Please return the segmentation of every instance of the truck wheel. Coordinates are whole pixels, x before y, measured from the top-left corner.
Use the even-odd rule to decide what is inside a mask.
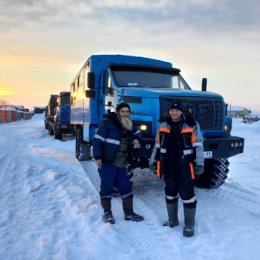
[[[220,187],[224,183],[229,171],[228,166],[229,168],[229,164],[228,159],[224,158],[219,158],[221,159],[205,159],[205,169],[203,174],[196,179],[195,184],[197,187],[201,188],[212,189]]]
[[[90,158],[90,154],[91,148],[90,144],[84,141],[83,140],[82,134],[82,130],[81,128],[77,128],[76,132],[75,145],[75,154],[76,158],[80,161],[89,160]]]
[[[62,139],[62,134],[58,129],[57,130],[55,126],[54,131],[54,135],[55,139],[63,140]]]
[[[49,125],[48,127],[49,135],[54,135],[54,132],[51,126]]]

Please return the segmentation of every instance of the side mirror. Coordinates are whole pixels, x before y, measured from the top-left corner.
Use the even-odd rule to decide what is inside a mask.
[[[95,98],[95,90],[91,89],[85,91],[85,96],[88,98]]]
[[[202,91],[207,91],[207,78],[202,78]]]
[[[95,85],[95,76],[94,72],[88,72],[87,83],[87,85],[89,89],[93,89]]]

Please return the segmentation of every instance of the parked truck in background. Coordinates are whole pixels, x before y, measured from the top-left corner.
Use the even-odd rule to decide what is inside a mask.
[[[58,105],[57,98],[58,100],[58,95],[54,94],[51,94],[50,97],[48,104],[46,107],[45,112],[44,124],[46,129],[47,129],[50,135],[53,135],[52,124],[54,124],[55,109]]]
[[[46,110],[45,119],[45,128],[48,129],[50,135],[54,135],[55,139],[59,139],[62,140],[63,136],[63,134],[74,134],[74,128],[72,124],[71,126],[70,119],[71,113],[70,96],[70,92],[66,91],[62,91],[57,95],[51,95],[50,98],[49,103]]]
[[[131,118],[142,132],[144,143],[136,154],[136,162],[141,167],[146,167],[151,154],[158,125],[158,120],[166,111],[173,99],[179,99],[200,124],[204,138],[205,162],[204,174],[196,180],[196,186],[206,188],[216,188],[222,185],[227,177],[229,164],[228,158],[244,151],[244,139],[236,136],[231,136],[232,120],[227,116],[226,105],[221,95],[206,91],[207,85],[207,79],[202,79],[202,91],[192,90],[180,73],[179,69],[173,67],[171,63],[165,61],[148,58],[122,55],[92,55],[85,63],[72,82],[70,87],[71,97],[71,122],[75,127],[76,134],[75,149],[75,155],[80,160],[90,159],[92,142],[99,123],[108,112],[115,111],[117,103],[126,102],[131,105]]]

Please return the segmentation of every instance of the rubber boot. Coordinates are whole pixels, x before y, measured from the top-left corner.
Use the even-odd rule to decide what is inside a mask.
[[[178,225],[179,224],[178,217],[178,201],[174,201],[173,203],[167,203],[166,201],[166,205],[168,214],[168,221],[167,221],[162,225],[164,226],[168,226],[172,228]]]
[[[101,200],[101,204],[104,210],[104,215],[102,217],[104,223],[116,224],[115,223],[115,222],[111,209],[111,200],[109,199],[107,200]]]
[[[184,204],[184,221],[185,225],[183,229],[183,236],[187,237],[191,237],[194,236],[194,229],[195,219],[196,207],[192,208],[186,207]]]
[[[133,198],[129,198],[125,199],[122,199],[122,202],[124,214],[124,219],[127,221],[133,221],[137,222],[142,221],[144,220],[143,216],[136,214],[133,210]]]

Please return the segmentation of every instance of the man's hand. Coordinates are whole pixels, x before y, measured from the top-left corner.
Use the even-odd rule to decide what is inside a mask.
[[[195,168],[195,175],[199,176],[203,174],[204,172],[204,166],[200,165],[196,165]]]
[[[101,168],[102,166],[102,161],[103,160],[100,159],[96,160],[96,164],[98,168]]]
[[[134,139],[132,143],[133,145],[133,147],[134,149],[141,148],[141,146],[138,140],[136,139]]]

